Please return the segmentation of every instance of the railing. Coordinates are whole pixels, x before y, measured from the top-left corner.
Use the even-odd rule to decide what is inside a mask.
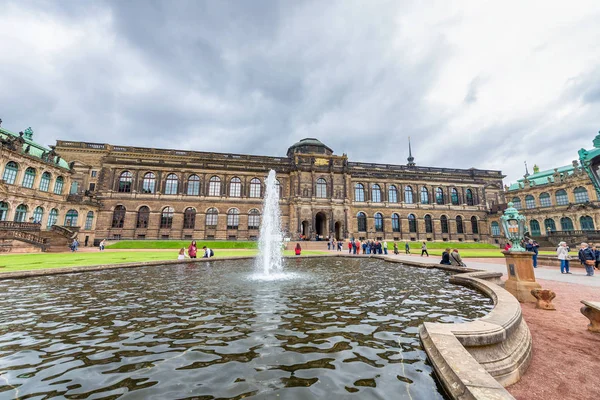
[[[600,230],[567,230],[565,231],[555,231],[547,232],[548,237],[549,236],[579,236],[586,235],[584,236],[596,235],[600,235]]]
[[[16,231],[12,231],[4,231],[0,232],[0,238],[7,239],[16,239],[35,245],[39,247],[44,251],[46,250],[46,243],[45,239],[41,238],[37,235],[30,232]]]
[[[72,229],[68,229],[62,226],[56,225],[52,225],[51,230],[60,234],[65,237],[69,239],[74,239],[77,235],[78,230],[79,232],[79,227],[69,227]]]
[[[16,222],[12,221],[0,221],[0,230],[7,230],[30,231],[40,231],[41,225],[38,223]]]

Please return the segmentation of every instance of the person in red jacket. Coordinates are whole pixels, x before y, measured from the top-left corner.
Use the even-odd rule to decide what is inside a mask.
[[[192,241],[189,247],[188,248],[188,254],[190,258],[197,258],[197,248],[196,241]]]
[[[505,251],[509,251],[512,246],[511,245],[509,242],[507,242],[504,248]]]
[[[300,243],[297,243],[297,244],[295,248],[295,255],[297,256],[301,255],[301,248]]]

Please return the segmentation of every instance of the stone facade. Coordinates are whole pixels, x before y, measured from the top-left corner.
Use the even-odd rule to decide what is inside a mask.
[[[347,155],[334,155],[331,149],[315,139],[304,139],[289,148],[286,157],[273,157],[145,148],[58,140],[56,150],[71,163],[78,194],[90,194],[102,202],[96,224],[96,241],[102,238],[155,239],[220,239],[251,240],[257,238],[266,175],[270,169],[275,169],[280,186],[282,224],[289,237],[313,239],[331,236],[338,238],[384,238],[388,240],[459,240],[490,241],[488,209],[502,201],[502,173],[498,171],[420,167],[412,165],[392,165],[349,162]]]

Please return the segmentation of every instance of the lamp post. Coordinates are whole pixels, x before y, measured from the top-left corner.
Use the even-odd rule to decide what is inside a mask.
[[[600,132],[593,141],[594,148],[590,150],[580,149],[578,153],[580,160],[581,165],[584,170],[590,178],[593,184],[599,199],[600,197],[600,176],[599,172],[600,168]]]
[[[521,241],[523,240],[525,231],[525,216],[521,215],[516,208],[512,207],[515,205],[511,202],[508,202],[508,207],[500,218],[501,222],[506,238],[510,241],[512,246],[509,252],[521,252],[526,250],[521,245]]]

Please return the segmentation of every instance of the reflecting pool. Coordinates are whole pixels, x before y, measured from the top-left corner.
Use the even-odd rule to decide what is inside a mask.
[[[236,399],[253,396],[257,399],[310,399],[381,398],[443,399],[418,339],[418,327],[423,321],[458,323],[481,317],[492,309],[492,302],[474,290],[448,283],[448,272],[407,267],[383,261],[345,258],[286,259],[283,279],[263,281],[254,276],[252,260],[218,262],[125,269],[0,281],[0,398],[46,398],[195,399]]]

